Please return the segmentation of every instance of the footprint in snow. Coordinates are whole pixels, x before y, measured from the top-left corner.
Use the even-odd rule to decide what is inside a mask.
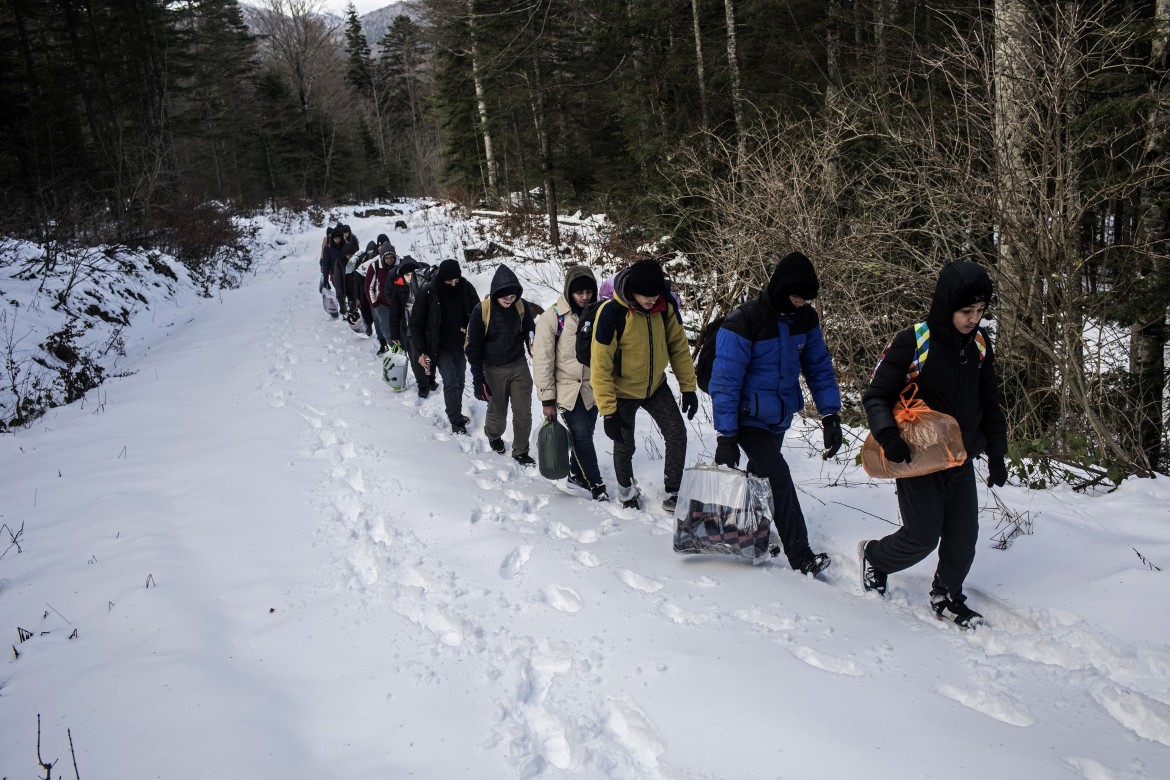
[[[1141,737],[1170,747],[1170,709],[1164,704],[1135,691],[1104,683],[1090,689],[1091,696],[1119,723]]]
[[[643,767],[654,768],[658,766],[658,759],[665,751],[663,740],[653,723],[643,710],[631,698],[610,701],[610,711],[604,725],[607,732]]]
[[[546,604],[559,611],[567,613],[575,613],[581,610],[583,606],[582,599],[576,592],[569,588],[557,585],[550,585],[543,590],[543,598]]]
[[[698,625],[707,622],[707,618],[685,610],[675,605],[669,603],[663,606],[662,611],[663,615],[676,624],[685,626]]]
[[[983,691],[969,692],[953,686],[944,684],[937,687],[936,692],[971,709],[994,719],[1010,725],[1025,727],[1033,725],[1036,720],[1014,698],[1004,694],[995,694]]]
[[[549,521],[547,531],[548,536],[557,539],[572,539],[580,543],[588,544],[596,542],[598,537],[596,532],[592,529],[580,532],[576,532],[563,523],[556,521]]]
[[[618,575],[624,583],[631,588],[648,594],[656,592],[663,587],[662,583],[656,581],[645,577],[628,570],[622,570]]]
[[[1086,780],[1118,780],[1136,778],[1136,776],[1128,773],[1124,775],[1116,773],[1093,759],[1069,756],[1062,759],[1064,764],[1075,773]]]
[[[792,618],[778,616],[765,612],[757,607],[749,609],[738,610],[734,613],[737,618],[746,623],[774,632],[793,630],[797,626]]]
[[[526,545],[516,548],[507,555],[500,568],[500,576],[505,579],[511,579],[520,571],[530,558],[533,548],[534,547]]]
[[[501,510],[497,507],[488,505],[476,509],[472,511],[470,518],[471,524],[476,524],[482,522],[495,522],[500,520],[502,515]]]
[[[861,676],[862,672],[854,660],[841,658],[819,652],[807,646],[798,646],[793,649],[793,655],[800,660],[813,667],[836,674],[848,676]]]
[[[600,560],[593,553],[586,551],[577,551],[574,555],[574,559],[581,565],[592,568],[600,565]]]

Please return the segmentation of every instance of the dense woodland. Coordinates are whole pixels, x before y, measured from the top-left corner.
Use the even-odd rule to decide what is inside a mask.
[[[1170,187],[1170,0],[426,0],[419,0],[372,42],[353,9],[341,20],[323,13],[318,0],[65,0],[7,0],[0,7],[0,156],[3,233],[50,242],[147,242],[197,262],[209,241],[232,241],[230,214],[260,207],[308,207],[403,195],[433,195],[525,213],[557,245],[557,213],[604,212],[619,226],[610,249],[674,254],[673,270],[700,320],[711,317],[760,285],[776,256],[799,248],[815,259],[825,281],[819,305],[844,385],[857,390],[891,334],[925,311],[938,269],[949,259],[972,258],[994,268],[999,296],[991,314],[1018,477],[1042,485],[1074,465],[1075,480],[1087,483],[1167,470],[1166,381]]]

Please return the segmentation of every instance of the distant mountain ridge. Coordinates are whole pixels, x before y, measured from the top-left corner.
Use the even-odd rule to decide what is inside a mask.
[[[418,22],[418,14],[411,6],[410,0],[400,0],[359,16],[363,31],[372,50],[376,55],[378,42],[397,17],[405,15]],[[244,3],[240,5],[243,11],[245,24],[253,31],[256,27],[255,20],[256,8],[248,3]],[[345,17],[331,12],[326,12],[321,15],[340,30],[344,27]]]
[[[402,0],[387,5],[360,16],[363,31],[372,49],[376,54],[378,42],[397,17],[405,15],[418,22],[417,13],[411,7],[409,0]]]

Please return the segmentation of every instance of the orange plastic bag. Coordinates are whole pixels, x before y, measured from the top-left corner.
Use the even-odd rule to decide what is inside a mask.
[[[953,416],[932,410],[922,401],[917,398],[918,385],[911,383],[902,392],[894,410],[894,417],[902,437],[911,450],[911,461],[907,463],[895,463],[887,460],[881,447],[870,431],[862,447],[862,466],[868,476],[878,478],[900,478],[920,476],[962,465],[967,457],[960,428]]]

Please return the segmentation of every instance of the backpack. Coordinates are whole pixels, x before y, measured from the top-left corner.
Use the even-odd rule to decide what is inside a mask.
[[[491,297],[490,295],[482,300],[480,304],[480,309],[483,325],[485,339],[487,333],[491,311]],[[523,298],[517,297],[515,307],[520,319],[522,327],[525,315],[525,302]],[[525,334],[525,345],[530,354],[531,351],[531,334]],[[464,347],[466,348],[469,342],[470,333],[468,331],[465,335]]]
[[[584,366],[590,366],[593,337],[593,331],[597,315],[601,308],[612,299],[606,298],[594,302],[584,308],[579,317],[578,328],[576,334],[575,347],[576,359]],[[619,340],[624,330],[625,315],[618,320],[614,336],[615,341]],[[664,325],[668,323],[671,305],[677,305],[671,299],[661,313]]]
[[[908,370],[905,381],[909,384],[914,381],[921,372],[929,353],[929,344],[930,334],[928,322],[921,322],[914,325],[915,347],[915,353]],[[987,349],[987,342],[982,330],[978,328],[975,334],[974,341],[978,351],[978,358],[981,364],[986,357]],[[892,342],[892,340],[871,374],[875,374]]]
[[[697,386],[705,393],[710,394],[709,385],[716,352],[715,344],[718,331],[726,320],[726,316],[719,316],[706,325],[703,331],[701,348],[695,361],[695,371]]]
[[[695,362],[696,385],[705,393],[710,395],[709,385],[716,355],[716,344],[718,332],[726,320],[727,316],[719,316],[704,327],[701,347]],[[750,339],[754,344],[764,324],[756,321],[752,315],[757,310],[753,307],[745,309],[745,315],[748,319],[748,332]]]
[[[593,339],[593,330],[597,314],[600,308],[611,299],[606,298],[595,301],[586,306],[579,315],[578,326],[575,338],[575,351],[577,361],[584,366],[589,366],[591,359],[591,347]]]

